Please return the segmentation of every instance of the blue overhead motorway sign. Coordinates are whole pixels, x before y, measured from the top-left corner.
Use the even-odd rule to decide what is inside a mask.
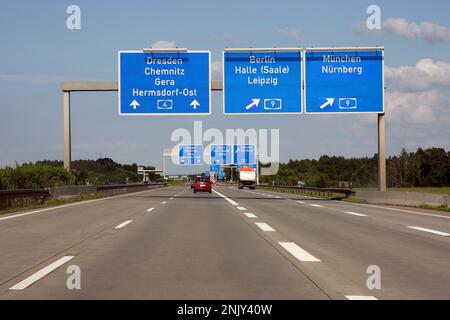
[[[211,113],[211,89],[210,66],[210,51],[120,51],[118,59],[119,69],[118,87],[119,91],[119,115],[206,115]]]
[[[266,114],[286,114],[302,112],[302,49],[230,49],[223,52],[223,102],[224,114],[251,114],[255,115]]]
[[[203,146],[201,145],[180,145],[179,148],[179,164],[184,165],[199,165],[203,164]]]
[[[213,172],[217,173],[221,171],[221,166],[216,164],[210,166],[210,170],[208,171]]]
[[[233,162],[233,150],[232,145],[211,145],[211,164],[217,164],[221,165],[232,164]]]
[[[307,49],[305,55],[305,87],[306,113],[384,113],[384,48],[326,48],[324,49]]]
[[[233,148],[234,160],[234,164],[239,165],[255,164],[256,162],[256,156],[255,145],[234,145]]]

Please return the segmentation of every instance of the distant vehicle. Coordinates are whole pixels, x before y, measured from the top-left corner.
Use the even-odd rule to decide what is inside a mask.
[[[238,188],[240,189],[244,189],[242,188],[247,187],[250,189],[255,189],[256,187],[256,172],[253,168],[247,167],[241,167],[239,171],[239,179]]]
[[[196,193],[198,191],[203,191],[211,193],[212,191],[212,184],[209,177],[203,177],[201,178],[197,178],[195,181],[195,183],[193,189],[194,193]]]

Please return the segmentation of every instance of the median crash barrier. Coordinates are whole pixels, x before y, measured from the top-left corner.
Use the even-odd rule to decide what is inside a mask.
[[[141,184],[128,184],[112,185],[90,186],[66,186],[43,189],[24,189],[4,190],[0,190],[0,202],[3,203],[16,199],[29,198],[40,199],[45,200],[49,198],[67,198],[80,195],[88,195],[98,193],[102,193],[106,195],[115,195],[143,191],[158,188],[167,187],[167,183],[143,183]]]
[[[332,188],[319,188],[307,187],[287,186],[283,186],[277,185],[273,186],[267,185],[258,185],[257,188],[261,188],[284,192],[286,191],[313,196],[318,196],[333,197],[337,194],[342,195],[347,198],[355,194],[354,190],[350,189]]]
[[[13,189],[15,190],[0,190],[0,199],[2,200],[6,199],[23,198],[37,198],[42,199],[49,198],[51,195],[48,189],[21,189],[17,190]]]
[[[167,183],[145,183],[141,184],[136,184],[114,185],[109,185],[97,186],[97,192],[102,193],[109,195],[116,195],[130,193],[143,191],[153,189],[167,187]]]

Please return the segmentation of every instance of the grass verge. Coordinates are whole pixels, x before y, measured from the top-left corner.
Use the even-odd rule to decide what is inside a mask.
[[[351,203],[362,204],[366,204],[368,203],[367,200],[366,200],[362,198],[351,196],[351,197],[343,199],[343,201]]]
[[[450,207],[449,209],[448,205],[433,206],[425,203],[421,203],[423,204],[419,205],[419,208],[427,209],[440,210],[438,211],[450,212]]]
[[[450,195],[450,187],[426,187],[420,188],[389,188],[388,191],[395,191],[410,192],[414,192],[432,194],[437,194]]]
[[[42,202],[42,200],[22,199],[23,201],[18,202],[14,207],[6,208],[0,208],[0,215],[3,215],[17,212],[30,210],[47,208],[61,205],[90,200],[98,199],[103,198],[108,196],[103,193],[95,193],[97,194],[85,195],[80,195],[72,197],[65,199],[52,199]]]

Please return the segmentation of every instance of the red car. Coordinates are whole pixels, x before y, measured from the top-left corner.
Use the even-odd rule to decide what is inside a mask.
[[[198,191],[206,191],[210,193],[212,192],[212,185],[209,177],[206,177],[202,178],[197,178],[194,184],[193,190],[195,194]]]

